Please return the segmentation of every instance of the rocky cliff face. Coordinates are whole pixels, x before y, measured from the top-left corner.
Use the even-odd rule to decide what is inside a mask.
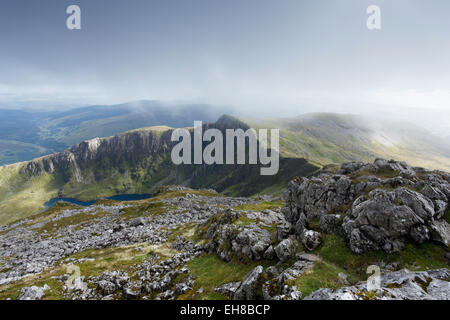
[[[426,241],[434,240],[448,246],[450,242],[449,210],[450,196],[450,174],[439,171],[431,171],[421,168],[414,168],[403,162],[389,161],[378,159],[372,164],[354,163],[343,164],[336,173],[323,172],[311,178],[300,178],[290,182],[285,193],[286,206],[283,210],[292,230],[300,239],[304,239],[309,228],[326,233],[336,233],[346,238],[353,252],[358,253],[374,250],[383,250],[388,253],[401,251],[408,241],[420,244]]]
[[[172,131],[167,127],[155,127],[151,128],[132,131],[112,137],[104,138],[97,138],[90,140],[84,141],[64,151],[30,161],[21,172],[30,175],[40,175],[44,173],[53,173],[59,169],[68,174],[87,168],[96,162],[99,163],[106,159],[112,164],[118,167],[125,162],[132,166],[137,165],[146,158],[155,154],[164,154],[169,151],[172,144],[170,139]]]

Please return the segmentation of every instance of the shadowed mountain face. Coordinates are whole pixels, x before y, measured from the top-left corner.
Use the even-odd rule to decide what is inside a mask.
[[[214,121],[220,115],[209,106],[203,105],[167,105],[154,101],[138,101],[129,103],[111,106],[92,106],[73,109],[62,112],[45,112],[14,110],[0,110],[0,165],[29,160],[41,156],[64,150],[68,147],[85,140],[97,137],[106,137],[118,134],[133,129],[164,124],[173,127],[182,127],[191,126],[195,120]]]

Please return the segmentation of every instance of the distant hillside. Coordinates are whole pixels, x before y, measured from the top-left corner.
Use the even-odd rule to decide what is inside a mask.
[[[352,161],[372,161],[378,157],[407,161],[412,165],[450,171],[450,144],[447,139],[440,138],[419,127],[405,122],[391,121],[354,115],[323,113],[315,113],[291,118],[277,118],[258,120],[246,119],[242,121],[255,128],[280,128],[280,153],[286,157],[302,157],[319,164],[340,163]]]
[[[92,106],[72,109],[60,112],[46,112],[0,109],[0,165],[24,161],[63,150],[79,142],[97,137],[106,137],[118,134],[133,129],[163,124],[174,127],[181,127],[192,126],[194,120],[213,121],[220,115],[212,107],[205,105],[166,105],[156,101],[137,101],[124,104],[108,106]]]

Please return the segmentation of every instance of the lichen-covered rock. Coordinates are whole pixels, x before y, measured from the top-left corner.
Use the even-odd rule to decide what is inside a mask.
[[[102,280],[98,282],[98,288],[102,295],[107,296],[113,294],[118,288],[118,286],[114,283],[106,280]]]
[[[239,282],[232,282],[224,284],[218,287],[214,288],[214,292],[215,291],[231,299],[234,295],[237,289],[240,287],[241,283],[241,282],[237,281]]]
[[[421,243],[429,239],[428,228],[433,220],[435,214],[432,202],[421,194],[404,188],[400,188],[393,191],[389,191],[377,189],[372,191],[366,196],[361,196],[353,203],[351,216],[346,218],[343,224],[344,229],[349,238],[349,243],[352,250],[357,253],[361,253],[370,250],[377,250],[382,249],[387,252],[395,252],[401,250],[404,246],[406,237],[409,237]]]
[[[42,287],[33,286],[29,287],[25,287],[21,289],[21,293],[18,299],[19,300],[39,300],[43,298],[45,294],[46,291],[50,289],[50,287],[46,284]]]
[[[285,239],[279,243],[274,249],[275,252],[278,258],[281,262],[285,262],[294,257],[295,253],[295,246],[292,240],[290,239]]]
[[[450,225],[444,218],[450,202],[450,183],[449,174],[439,171],[430,171],[420,168],[414,168],[401,161],[377,159],[373,164],[353,163],[343,164],[337,174],[322,171],[312,178],[300,178],[290,182],[284,194],[287,206],[282,210],[288,222],[292,224],[294,233],[301,239],[308,230],[320,231],[327,234],[334,233],[347,239],[352,252],[361,253],[372,250],[383,250],[390,253],[402,250],[407,242],[411,241],[419,244],[433,240],[448,246],[450,242]]]
[[[230,261],[234,256],[240,259],[244,259],[256,261],[264,259],[270,260],[275,258],[274,248],[275,232],[270,230],[283,230],[287,228],[288,232],[282,232],[283,236],[289,235],[289,227],[285,219],[283,214],[279,211],[266,210],[262,212],[250,212],[229,210],[212,217],[202,225],[198,229],[200,236],[209,241],[204,247],[210,252],[215,252],[223,261]],[[240,222],[245,220],[245,224]]]
[[[254,300],[261,296],[261,288],[263,276],[263,272],[264,270],[262,266],[257,266],[246,276],[239,287],[235,292],[233,296],[233,300]]]
[[[406,269],[386,274],[381,277],[380,288],[374,291],[368,291],[366,282],[362,282],[354,286],[340,288],[336,290],[326,288],[322,288],[310,294],[304,300],[399,300],[450,300],[450,271],[447,269],[442,269],[419,272],[412,272]]]
[[[320,233],[312,230],[304,230],[304,231],[301,237],[303,246],[308,250],[310,251],[315,249],[320,246],[321,242],[321,238]]]

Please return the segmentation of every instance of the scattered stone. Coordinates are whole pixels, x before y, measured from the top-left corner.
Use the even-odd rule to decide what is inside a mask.
[[[293,241],[290,239],[285,239],[279,243],[274,249],[275,252],[279,260],[282,262],[288,261],[290,259],[295,256],[295,247]]]
[[[29,287],[25,287],[21,289],[21,293],[18,299],[19,300],[39,300],[43,298],[45,294],[46,291],[50,289],[50,287],[46,284],[42,287],[33,286]]]
[[[230,298],[230,299],[233,298],[234,295],[238,288],[240,287],[241,283],[242,282],[231,282],[222,285],[218,287],[214,288],[214,292],[215,291],[221,294]]]

